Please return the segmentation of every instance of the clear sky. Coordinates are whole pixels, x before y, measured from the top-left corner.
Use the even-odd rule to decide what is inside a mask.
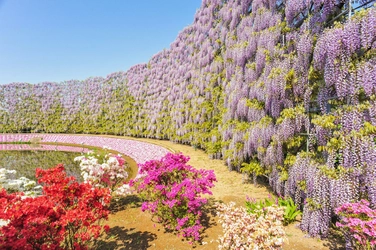
[[[23,82],[36,83],[46,81],[61,81],[73,79],[82,80],[92,76],[103,76],[118,71],[125,71],[135,64],[147,62],[153,55],[170,46],[182,29],[193,22],[195,12],[201,6],[201,0],[145,0],[141,1],[133,0],[0,0],[0,84],[15,82]]]

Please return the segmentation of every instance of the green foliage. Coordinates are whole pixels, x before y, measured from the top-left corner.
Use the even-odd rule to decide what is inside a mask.
[[[318,147],[318,151],[324,151],[324,150],[331,153],[338,151],[341,147],[342,143],[342,139],[337,137],[331,137],[326,146],[320,146]]]
[[[246,202],[246,207],[248,212],[251,213],[256,214],[259,218],[261,215],[265,215],[263,211],[265,211],[264,207],[269,207],[273,205],[277,205],[280,207],[284,207],[284,219],[283,221],[284,225],[287,225],[295,221],[296,221],[297,216],[301,215],[302,213],[298,208],[291,197],[285,198],[280,197],[274,199],[271,197],[261,200],[257,201],[254,199],[248,199]]]
[[[306,191],[307,186],[305,185],[307,184],[306,181],[307,180],[302,180],[298,182],[298,188],[303,191]]]
[[[279,118],[277,119],[276,124],[280,124],[286,119],[295,119],[298,115],[302,115],[305,113],[305,109],[304,109],[303,105],[300,105],[293,108],[287,108],[283,110],[282,111]]]
[[[287,225],[295,221],[297,217],[298,216],[302,214],[302,213],[298,208],[291,197],[289,197],[285,199],[279,198],[278,201],[278,205],[284,207],[285,207],[284,218],[284,224]]]
[[[336,119],[337,119],[335,115],[329,114],[322,114],[324,115],[317,116],[313,119],[312,120],[311,122],[316,125],[326,129],[335,129],[339,127],[335,124]]]
[[[295,76],[295,74],[294,69],[291,69],[285,76],[286,84],[285,89],[292,89],[292,87],[296,84],[298,80]]]
[[[277,67],[278,68],[272,68],[272,69],[268,77],[269,79],[273,79],[280,75],[283,72],[282,69]]]
[[[280,23],[281,28],[281,32],[285,34],[290,32],[291,30],[291,29],[287,23],[288,22],[284,21]]]
[[[262,215],[264,215],[264,208],[267,207],[268,207],[278,203],[274,201],[270,198],[266,198],[262,200],[256,201],[257,200],[253,199],[254,200],[248,199],[245,204],[248,213],[256,214],[258,218],[259,217]]]
[[[302,136],[300,135],[296,135],[298,136],[291,137],[287,140],[286,144],[288,149],[299,148],[305,140],[306,139]]]
[[[235,131],[245,131],[251,126],[250,123],[246,122],[240,122],[236,120],[234,120],[235,124]]]
[[[310,198],[306,198],[306,200],[305,200],[308,206],[307,205],[308,209],[311,209],[309,210],[314,211],[319,209],[323,206],[314,200],[315,199]]]
[[[279,179],[281,181],[287,181],[289,176],[288,173],[289,172],[285,169],[283,168],[279,170],[281,171]]]
[[[364,126],[360,131],[360,132],[363,136],[374,135],[376,134],[376,126],[375,126],[368,122],[366,122],[365,121]]]
[[[286,157],[285,156],[284,165],[287,166],[293,166],[296,160],[296,156],[289,153],[288,153]]]
[[[246,105],[251,108],[259,110],[263,110],[265,105],[264,102],[260,101],[256,99],[247,99],[246,101]]]
[[[273,120],[270,116],[264,116],[264,117],[260,119],[259,124],[259,125],[264,126],[266,126],[272,124]]]
[[[253,175],[259,176],[264,175],[266,172],[265,168],[262,166],[261,166],[260,162],[256,160],[253,160],[249,163],[242,163],[241,166],[242,166],[241,171],[242,172],[250,174],[255,174]]]
[[[319,168],[322,174],[328,177],[329,178],[334,179],[338,179],[345,174],[350,172],[352,171],[351,169],[347,169],[342,166],[338,166],[335,168],[329,168],[325,165],[321,166]]]
[[[250,63],[252,62],[248,62],[246,65],[247,68],[251,69],[256,70],[256,63],[254,62]]]

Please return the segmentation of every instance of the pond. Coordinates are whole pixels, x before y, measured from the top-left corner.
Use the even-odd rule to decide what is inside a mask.
[[[46,169],[54,167],[58,164],[63,163],[66,171],[69,176],[74,176],[79,182],[83,181],[81,174],[79,163],[74,161],[75,157],[82,155],[83,152],[87,152],[88,148],[78,147],[68,147],[60,145],[43,145],[43,147],[38,147],[34,148],[27,144],[24,145],[20,144],[0,144],[0,168],[5,168],[11,170],[15,170],[18,172],[13,176],[18,179],[23,176],[35,181],[35,169],[38,168]],[[129,175],[129,179],[135,177],[137,173],[137,163],[131,158],[127,156],[123,156],[129,167],[128,173]],[[61,150],[67,150],[65,151],[59,151]]]
[[[66,171],[68,175],[76,177],[77,180],[82,181],[81,173],[79,165],[79,162],[74,162],[74,158],[81,155],[81,153],[77,152],[52,151],[32,150],[14,150],[10,151],[6,150],[0,150],[0,168],[5,168],[11,170],[16,170],[17,172],[14,177],[17,179],[23,176],[29,179],[36,180],[35,175],[35,169],[38,168],[46,169],[51,168],[55,166],[60,163],[63,163]]]

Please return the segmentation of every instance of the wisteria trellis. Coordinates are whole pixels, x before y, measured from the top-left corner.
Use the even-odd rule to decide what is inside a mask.
[[[273,189],[281,195],[291,195],[304,209],[301,227],[312,235],[326,235],[335,208],[348,201],[357,201],[362,198],[369,199],[372,206],[376,206],[376,152],[375,148],[376,118],[376,18],[375,1],[358,0],[353,2],[366,8],[347,18],[348,0],[203,0],[202,5],[195,15],[193,24],[181,31],[171,46],[152,57],[148,63],[134,66],[126,72],[118,72],[103,78],[90,78],[86,80],[38,84],[16,83],[0,86],[0,132],[106,133],[166,139],[203,148],[214,158],[223,158],[231,169],[239,170],[245,162],[250,174],[267,176]]]

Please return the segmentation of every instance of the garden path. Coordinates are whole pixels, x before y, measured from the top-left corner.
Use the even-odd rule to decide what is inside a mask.
[[[214,170],[218,181],[213,189],[213,197],[211,201],[235,202],[240,205],[244,204],[247,196],[258,199],[266,198],[271,192],[266,185],[255,186],[249,183],[243,183],[242,175],[234,171],[229,171],[222,160],[209,159],[208,155],[203,151],[187,145],[178,144],[168,141],[150,139],[112,136],[104,136],[43,134],[43,142],[66,142],[96,146],[106,146],[125,154],[128,148],[132,157],[138,162],[143,162],[147,160],[161,158],[167,151],[180,152],[190,157],[189,164],[197,168],[209,169]],[[100,240],[97,244],[97,249],[132,249],[136,250],[149,249],[192,249],[191,245],[171,233],[166,232],[159,224],[153,222],[149,214],[140,212],[140,201],[134,196],[130,196],[120,202],[115,206],[107,224],[111,226],[111,237]],[[306,237],[304,233],[297,228],[298,222],[286,227],[288,241],[283,248],[288,250],[331,249],[341,249],[343,246],[337,237],[333,236],[326,240],[322,240]],[[222,226],[218,223],[212,206],[207,206],[207,212],[208,216],[203,239],[204,244],[196,246],[195,249],[217,249],[218,245],[217,240],[222,233]],[[19,141],[21,134],[7,135],[0,134],[0,141]],[[25,142],[30,135],[22,138]]]
[[[260,185],[256,187],[255,185],[248,183],[243,183],[241,174],[234,171],[229,171],[222,160],[209,159],[208,155],[204,151],[196,149],[187,145],[178,144],[168,141],[141,138],[137,139],[128,137],[123,137],[130,140],[136,140],[159,145],[164,147],[173,152],[180,152],[190,157],[189,164],[197,168],[210,169],[214,170],[218,181],[212,190],[214,199],[226,202],[233,201],[240,205],[246,201],[246,196],[252,197],[258,199],[266,198],[271,192],[266,185],[264,186]],[[118,242],[128,243],[132,247],[120,248],[117,249],[137,249],[137,245],[131,245],[137,242],[146,249],[193,249],[187,242],[182,242],[181,239],[169,233],[164,233],[164,229],[159,225],[151,221],[151,216],[145,213],[140,213],[140,209],[137,205],[137,201],[132,201],[126,210],[117,212],[110,217],[110,220],[117,229],[123,228],[128,236],[118,236],[123,239]],[[326,240],[307,237],[297,226],[299,221],[286,227],[287,236],[289,243],[284,245],[283,249],[292,250],[306,250],[340,249],[344,247],[337,236],[333,236]],[[208,223],[209,227],[203,234],[207,236],[202,240],[208,244],[198,246],[194,249],[217,249],[218,245],[216,241],[218,236],[222,234],[222,229],[215,216],[211,216]]]

